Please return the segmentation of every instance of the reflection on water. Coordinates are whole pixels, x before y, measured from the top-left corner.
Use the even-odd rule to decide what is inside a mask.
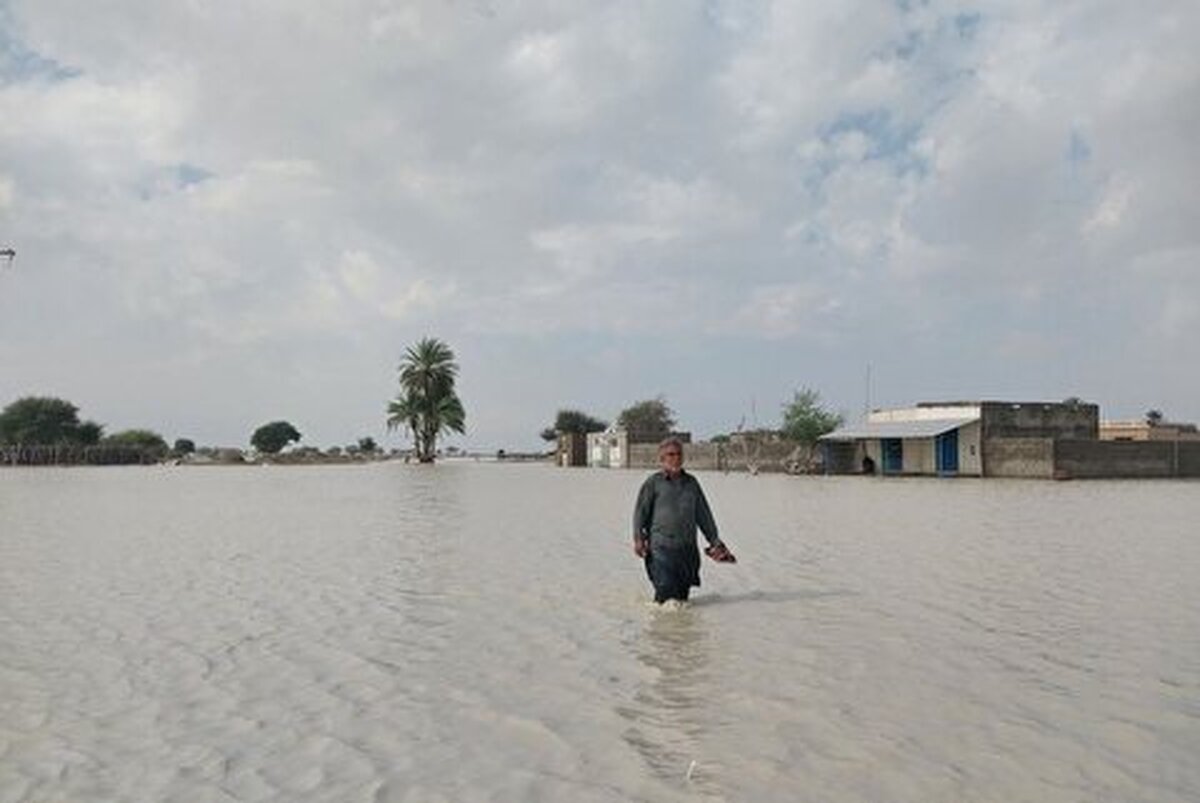
[[[695,607],[718,605],[724,606],[741,603],[772,603],[785,604],[834,597],[854,596],[857,592],[846,590],[812,591],[769,591],[758,590],[740,593],[715,593],[704,596],[698,596],[689,601],[688,605]]]
[[[689,604],[658,606],[650,603],[651,610],[644,627],[630,645],[637,662],[650,670],[649,678],[637,686],[632,705],[620,706],[617,711],[631,723],[622,735],[626,742],[633,746],[656,776],[670,784],[686,781],[703,787],[703,775],[688,771],[699,754],[699,744],[712,701],[705,698],[704,693],[710,682],[708,668],[710,647],[700,613]]]

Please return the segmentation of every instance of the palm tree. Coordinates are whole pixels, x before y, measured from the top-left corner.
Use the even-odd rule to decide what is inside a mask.
[[[432,463],[436,452],[436,441],[439,435],[451,431],[465,433],[465,411],[454,389],[458,369],[453,352],[446,344],[434,338],[427,337],[407,349],[399,365],[399,382],[402,393],[388,405],[388,429],[403,428],[411,433],[419,462]]]

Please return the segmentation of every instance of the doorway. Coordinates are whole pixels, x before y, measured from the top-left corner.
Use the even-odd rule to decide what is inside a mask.
[[[958,440],[958,430],[955,429],[938,436],[935,441],[936,469],[939,474],[957,474],[959,469]]]

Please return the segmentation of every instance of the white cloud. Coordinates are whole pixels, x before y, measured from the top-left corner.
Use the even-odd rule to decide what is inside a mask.
[[[1120,225],[1129,207],[1133,194],[1133,187],[1118,177],[1110,182],[1096,202],[1093,213],[1086,221],[1083,226],[1084,233],[1089,233],[1100,230],[1113,228]]]
[[[748,299],[733,314],[726,325],[719,327],[723,332],[757,335],[773,338],[783,338],[796,335],[812,337],[821,335],[829,316],[837,313],[842,305],[841,301],[816,284],[788,284],[756,287]]]
[[[551,256],[553,284],[549,286],[541,280],[542,292],[553,292],[563,296],[572,290],[579,290],[581,282],[590,279],[602,279],[612,273],[620,272],[633,258],[633,251],[657,246],[677,238],[680,234],[676,229],[648,223],[612,223],[591,225],[569,224],[552,229],[533,232],[530,239],[534,248]]]
[[[350,301],[353,305],[346,312],[345,318],[350,321],[370,309],[388,319],[401,322],[411,320],[414,316],[435,314],[442,306],[453,299],[458,289],[453,283],[436,283],[423,277],[407,278],[395,271],[386,269],[370,254],[359,250],[343,253],[337,268],[337,290],[334,294],[346,307]]]
[[[271,209],[288,209],[310,200],[314,195],[329,192],[322,182],[320,166],[310,160],[280,160],[249,161],[238,173],[219,177],[207,182],[196,191],[195,204],[208,213],[229,215],[250,214]]]
[[[579,124],[585,121],[591,110],[591,97],[573,74],[571,60],[573,43],[569,35],[535,32],[522,37],[514,45],[507,61],[509,69],[523,97],[520,106],[528,119],[548,125]]]
[[[637,221],[644,220],[669,229],[677,236],[687,236],[699,239],[717,233],[732,233],[746,225],[754,214],[745,202],[709,178],[703,176],[689,180],[681,180],[660,176],[642,174],[630,177],[626,183],[622,206],[626,208],[631,219]]]

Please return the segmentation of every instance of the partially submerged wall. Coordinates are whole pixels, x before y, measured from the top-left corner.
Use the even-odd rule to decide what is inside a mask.
[[[937,474],[934,446],[934,440],[930,438],[905,438],[902,444],[902,474],[933,475]]]
[[[685,468],[696,470],[721,469],[719,445],[705,442],[684,444],[683,448]],[[628,468],[653,470],[659,468],[658,453],[658,445],[654,443],[635,443],[628,446],[629,457]]]
[[[1200,477],[1200,442],[1177,442],[1176,446],[1178,450],[1178,477]]]
[[[556,461],[561,467],[579,467],[588,465],[587,436],[582,433],[560,433],[557,440]]]
[[[866,455],[865,447],[861,452],[859,442],[851,441],[822,441],[822,447],[825,451],[826,473],[833,474],[857,474],[862,472],[862,456]]]
[[[981,423],[977,421],[961,426],[958,431],[958,476],[982,476],[983,470],[983,461],[981,445]]]
[[[1058,476],[1066,478],[1149,478],[1200,477],[1200,443],[1151,441],[1064,441],[1057,442],[1055,449],[1055,464]]]
[[[1041,478],[1046,479],[1053,477],[1055,465],[1054,441],[1049,438],[1027,438],[1010,437],[983,441],[983,476],[994,477]]]
[[[981,447],[983,476],[1019,478],[1137,478],[1200,477],[1200,442],[1126,441],[1108,441],[1043,437],[1004,437],[985,440]],[[807,466],[807,451],[793,442],[784,441],[759,444],[749,448],[743,444],[703,442],[684,444],[685,467],[695,470],[754,471],[771,472],[803,472]],[[628,467],[647,470],[658,469],[657,444],[631,444],[628,448]],[[855,472],[860,470],[855,461],[861,459],[857,445],[839,451],[831,467],[832,471]],[[906,444],[905,465],[906,473],[919,462],[924,469],[927,456],[914,454],[911,466]],[[867,455],[879,441],[868,441],[865,445]],[[876,465],[881,468],[883,462],[875,455]]]
[[[759,471],[766,473],[790,472],[795,473],[805,471],[808,466],[809,451],[794,441],[776,441],[753,445],[707,442],[684,443],[683,448],[685,468],[692,470]],[[628,448],[629,458],[628,467],[653,470],[659,468],[657,444],[630,444]]]

